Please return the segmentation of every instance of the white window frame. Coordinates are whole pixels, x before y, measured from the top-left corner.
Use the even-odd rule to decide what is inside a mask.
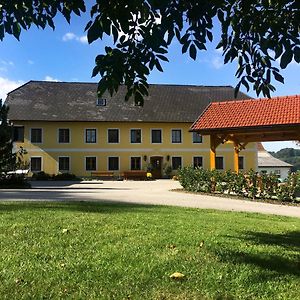
[[[182,168],[184,163],[183,160],[183,156],[177,155],[173,155],[173,156],[172,155],[170,159],[171,161],[171,166],[173,170],[177,170],[179,169],[174,169],[173,166],[173,157],[175,158],[176,156],[176,158],[179,157],[181,158],[181,166]]]
[[[194,134],[198,134],[196,132],[192,132],[192,143],[195,144],[203,144],[203,135],[199,135],[201,136],[201,142],[195,142],[194,139]]]
[[[69,128],[61,128],[61,127],[57,129],[57,143],[60,144],[70,144],[71,142],[71,129]],[[68,129],[69,131],[69,142],[60,142],[59,139],[59,130],[62,129]]]
[[[114,171],[112,172],[120,171],[120,156],[108,156],[107,159],[107,171]],[[118,158],[118,169],[116,170],[110,170],[109,167],[109,158]]]
[[[163,129],[161,128],[151,128],[150,131],[150,144],[158,145],[163,144]],[[161,132],[161,142],[159,143],[154,142],[153,144],[152,139],[152,131],[155,130],[160,130]]]
[[[33,173],[35,173],[43,171],[43,157],[41,156],[31,156],[30,159],[30,171]],[[41,170],[37,171],[32,171],[31,166],[32,168],[31,159],[34,158],[40,158],[41,160]]]
[[[97,144],[98,142],[98,132],[97,128],[84,128],[84,144]],[[87,138],[86,140],[87,135],[85,134],[87,134],[87,130],[95,130],[96,134],[95,133],[96,141],[97,142],[87,142]]]
[[[138,156],[130,156],[129,165],[129,170],[133,170],[131,168],[131,159],[134,158],[140,158],[140,169],[138,170],[142,170],[143,158],[144,157],[140,156],[136,155]]]
[[[120,133],[120,129],[118,128],[107,128],[107,144],[113,144],[117,145],[115,144],[120,144],[121,137]],[[109,130],[117,130],[118,132],[118,142],[109,142]]]
[[[84,160],[85,170],[87,172],[97,171],[98,167],[98,160],[97,156],[93,156],[89,155],[90,156],[84,156]],[[96,158],[96,166],[95,170],[87,170],[87,166],[86,161],[87,158]]]
[[[171,128],[171,134],[170,138],[171,144],[182,144],[183,142],[183,130],[179,128]],[[174,130],[180,131],[180,133],[181,141],[179,142],[173,142],[173,138],[172,140],[173,135],[172,134],[173,130],[176,131]]]
[[[31,127],[29,130],[30,139],[30,143],[35,144],[43,144],[43,128],[41,127]],[[40,129],[41,131],[41,142],[32,142],[32,129]]]
[[[192,159],[192,165],[195,169],[194,162],[194,158],[199,157],[203,158],[202,159],[202,169],[204,165],[204,160],[203,156],[197,155],[195,156],[193,156]]]
[[[71,168],[71,157],[69,156],[58,156],[58,160],[57,164],[58,162],[57,168],[58,172],[70,172]],[[69,158],[69,169],[67,170],[60,170],[59,167],[59,159],[62,158]]]
[[[140,128],[130,128],[129,131],[129,143],[134,145],[136,144],[140,145],[138,144],[142,144],[143,140],[143,138],[142,129]],[[131,131],[133,130],[140,130],[141,132],[141,142],[137,143],[132,142],[131,139]]]

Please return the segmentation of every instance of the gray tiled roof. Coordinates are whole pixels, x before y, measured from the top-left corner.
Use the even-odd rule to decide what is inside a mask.
[[[229,86],[200,86],[151,84],[149,90],[149,97],[146,97],[145,102],[143,107],[134,106],[133,101],[127,102],[124,101],[125,93],[125,87],[121,86],[119,92],[111,98],[107,95],[103,97],[107,99],[107,107],[96,106],[97,92],[97,83],[75,83],[57,82],[31,81],[9,93],[6,102],[10,106],[9,118],[13,121],[23,121],[27,120],[44,121],[131,121],[154,122],[194,122],[210,102],[230,100],[234,100],[234,89]],[[245,99],[250,97],[242,93],[239,93],[237,99]]]
[[[292,166],[292,165],[274,157],[271,154],[264,150],[260,150],[259,152],[258,150],[258,167],[262,168],[263,167],[282,167],[291,168]]]

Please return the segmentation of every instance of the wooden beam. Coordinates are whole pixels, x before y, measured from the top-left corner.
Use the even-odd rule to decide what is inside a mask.
[[[216,167],[216,136],[212,135],[210,137],[210,170],[214,170]]]
[[[234,142],[234,156],[233,160],[234,164],[234,170],[237,174],[239,171],[239,156],[240,148],[240,144],[236,142]]]

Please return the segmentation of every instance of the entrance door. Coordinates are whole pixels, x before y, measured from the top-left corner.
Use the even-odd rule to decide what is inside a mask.
[[[163,157],[156,156],[154,157],[150,157],[150,162],[153,168],[153,170],[151,171],[153,178],[155,178],[157,179],[162,177],[162,163]]]

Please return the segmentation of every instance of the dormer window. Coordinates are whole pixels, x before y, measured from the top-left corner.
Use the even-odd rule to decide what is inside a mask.
[[[98,98],[96,102],[96,105],[99,106],[106,106],[106,99],[104,98]]]

